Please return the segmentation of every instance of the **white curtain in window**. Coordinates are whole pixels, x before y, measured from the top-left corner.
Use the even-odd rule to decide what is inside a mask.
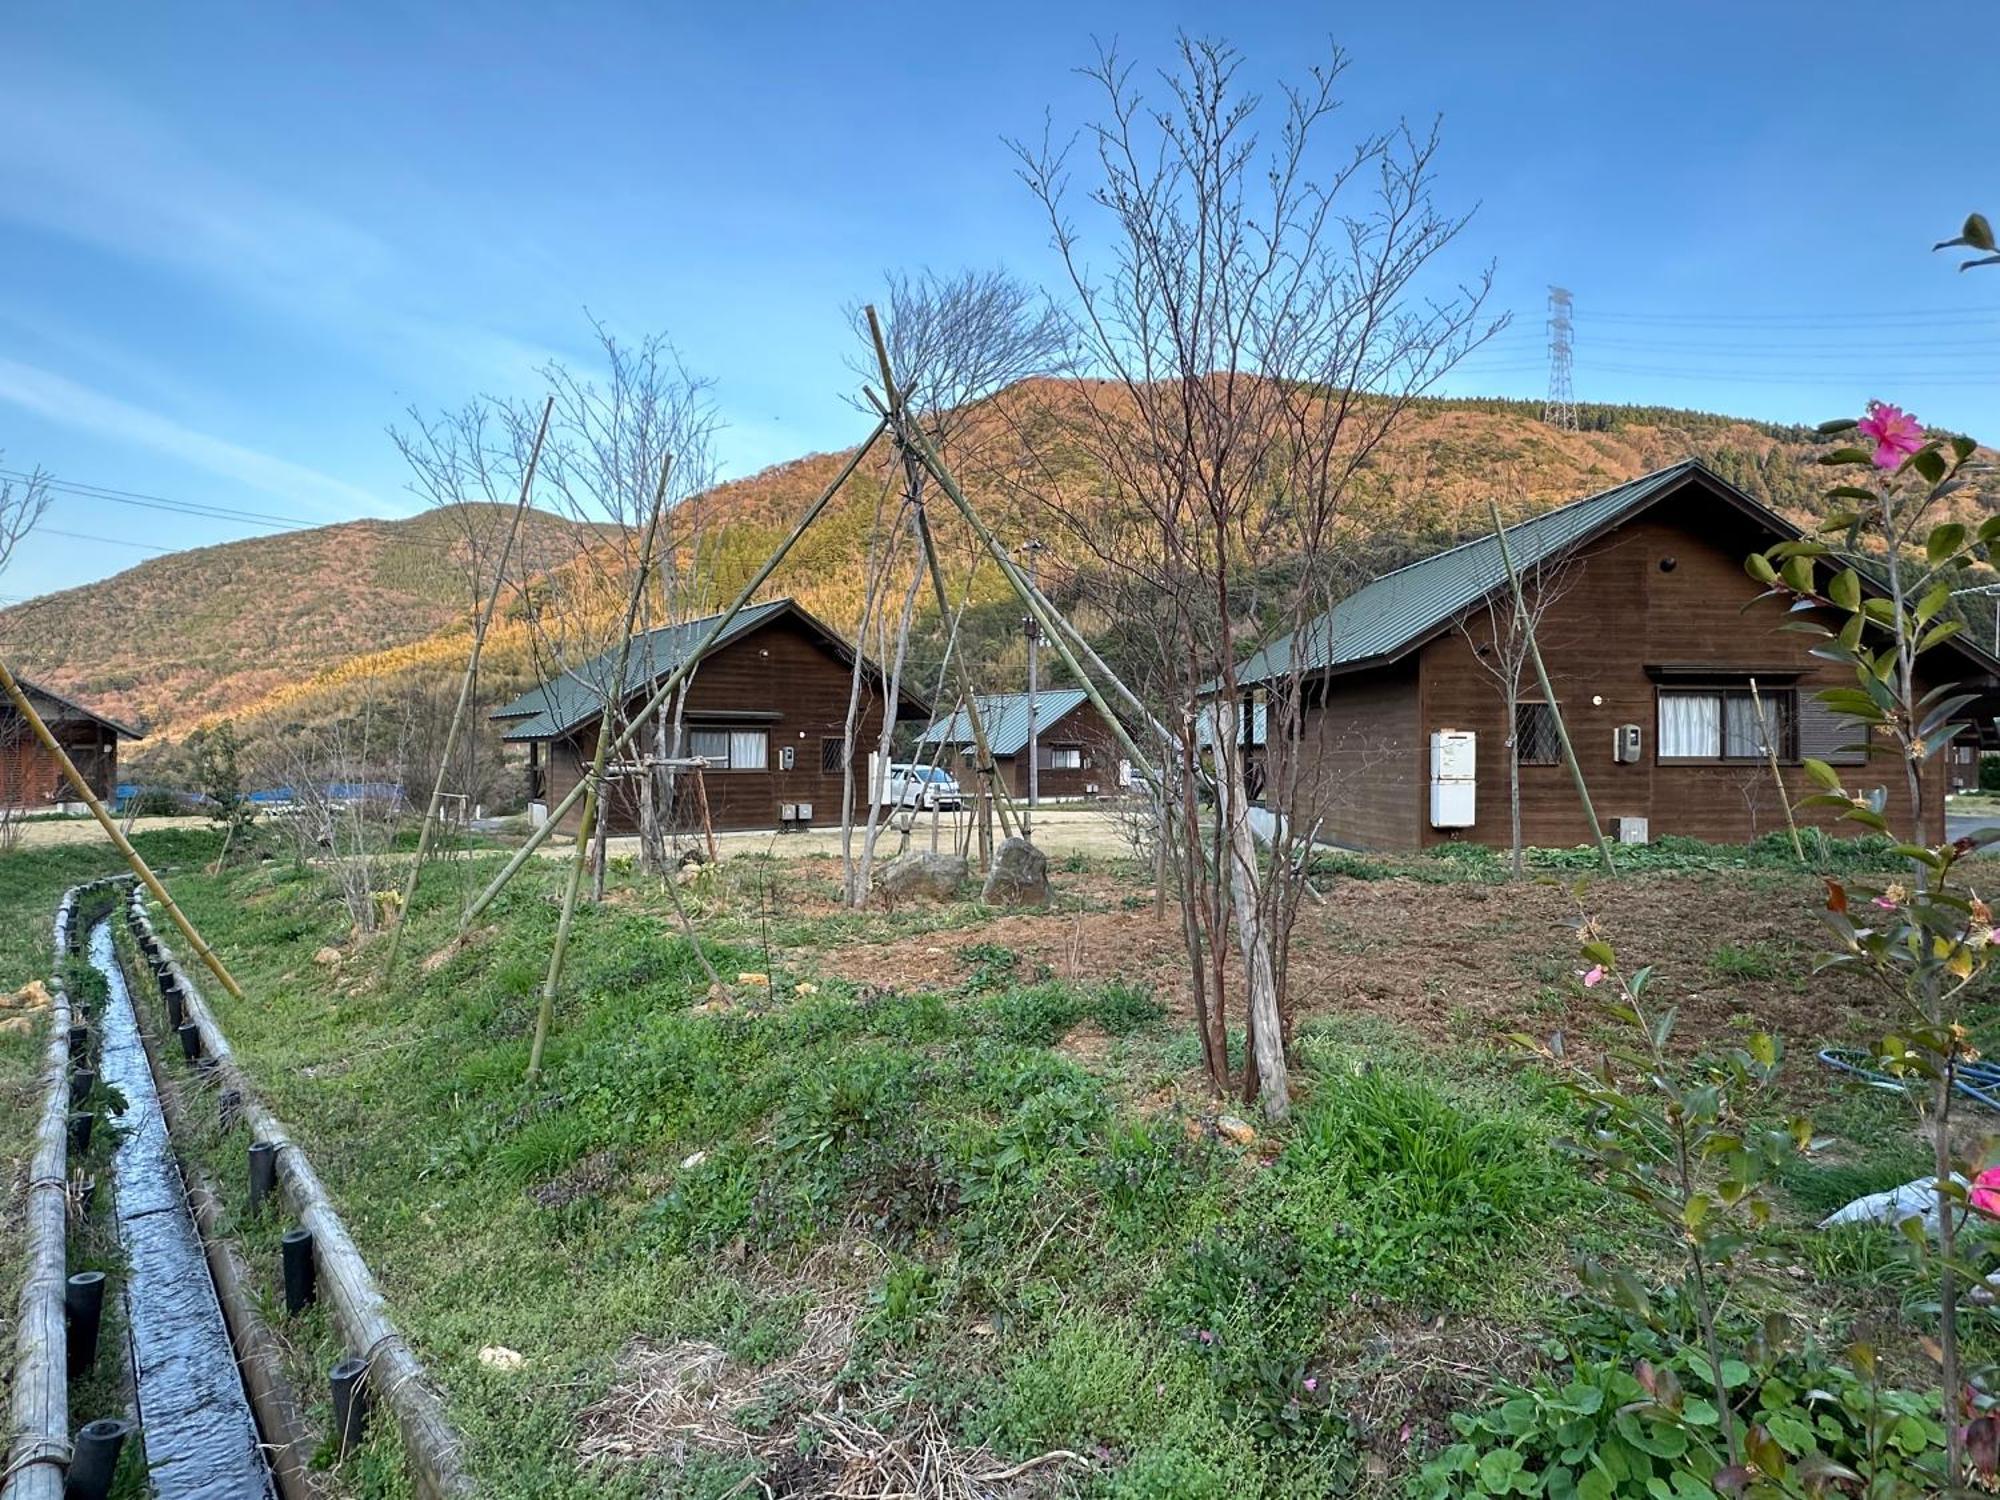
[[[1659,697],[1658,755],[1663,758],[1715,758],[1721,751],[1722,698],[1719,694],[1662,692]]]
[[[698,729],[691,732],[689,739],[689,752],[691,756],[707,760],[713,766],[725,767],[731,765],[731,752],[730,735],[725,731],[704,730]]]
[[[739,731],[731,731],[728,736],[730,769],[761,770],[767,769],[767,734],[764,730]]]
[[[1724,755],[1733,758],[1763,758],[1767,752],[1767,744],[1776,738],[1778,723],[1777,699],[1766,699],[1762,705],[1763,719],[1761,733],[1756,703],[1747,695],[1729,697],[1725,703],[1724,739]]]

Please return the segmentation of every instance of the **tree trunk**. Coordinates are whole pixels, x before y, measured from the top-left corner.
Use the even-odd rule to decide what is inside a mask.
[[[1235,743],[1236,708],[1233,704],[1217,715],[1217,792],[1223,835],[1222,857],[1227,861],[1227,890],[1244,968],[1247,996],[1248,1065],[1253,1067],[1265,1116],[1274,1122],[1287,1119],[1290,1109],[1288,1081],[1284,1057],[1281,1006],[1272,958],[1271,922],[1260,898],[1258,852],[1250,824],[1241,747]]]
[[[1507,689],[1506,708],[1507,712],[1510,784],[1510,844],[1512,877],[1517,880],[1523,877],[1522,811],[1520,777],[1520,747],[1518,741],[1518,689],[1511,682]]]

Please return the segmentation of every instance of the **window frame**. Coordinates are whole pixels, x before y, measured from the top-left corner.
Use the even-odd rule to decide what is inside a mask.
[[[1081,771],[1087,768],[1083,748],[1080,744],[1054,744],[1049,747],[1049,762],[1045,769],[1056,771]],[[1066,755],[1075,755],[1075,764],[1061,764],[1058,758]]]
[[[1546,711],[1551,717],[1552,726],[1558,706],[1545,699],[1517,699],[1515,703],[1515,722],[1512,727],[1514,760],[1523,769],[1562,766],[1563,760],[1559,737],[1555,737],[1553,749],[1547,757],[1530,758],[1521,753],[1524,738],[1521,725],[1522,714],[1526,711]],[[1553,727],[1550,732],[1553,737]]]
[[[689,728],[688,750],[691,757],[707,761],[707,771],[746,774],[770,773],[771,769],[770,756],[770,731],[767,725],[704,725]],[[756,733],[764,740],[764,764],[755,766],[736,765],[734,755],[734,736]],[[718,736],[724,741],[724,756],[720,760],[695,748],[697,736]]]
[[[1664,685],[1655,686],[1653,760],[1658,767],[1766,765],[1770,752],[1762,748],[1748,754],[1728,755],[1730,701],[1751,704],[1756,697],[1779,714],[1781,742],[1775,755],[1779,766],[1796,767],[1802,764],[1800,749],[1800,688],[1794,682],[1759,690],[1753,697],[1747,681]],[[1664,751],[1661,729],[1663,706],[1667,698],[1710,698],[1716,700],[1716,753],[1705,755],[1669,755]]]

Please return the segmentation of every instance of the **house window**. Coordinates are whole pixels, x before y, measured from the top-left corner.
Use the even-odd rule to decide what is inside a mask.
[[[1083,768],[1083,754],[1080,746],[1053,746],[1050,751],[1049,768],[1055,770],[1079,770]]]
[[[765,730],[718,730],[696,729],[690,733],[690,754],[707,761],[711,769],[746,770],[764,770],[768,768],[768,736]]]
[[[845,744],[844,738],[834,737],[826,737],[821,740],[820,766],[822,775],[841,775],[846,767]]]
[[[1552,705],[1542,702],[1524,702],[1516,705],[1515,724],[1515,746],[1519,763],[1523,765],[1554,765],[1560,763],[1561,751],[1555,710]]]
[[[1780,761],[1797,759],[1797,691],[1788,689],[1763,692],[1761,720],[1757,702],[1747,688],[1660,691],[1658,698],[1657,752],[1659,760],[1728,761],[1760,761],[1773,748]]]

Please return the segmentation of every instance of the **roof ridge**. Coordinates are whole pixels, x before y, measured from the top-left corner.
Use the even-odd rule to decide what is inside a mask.
[[[1706,468],[1698,458],[1691,457],[1548,508],[1505,525],[1502,529],[1511,535],[1519,528],[1537,523],[1575,508],[1602,500],[1618,491],[1659,479],[1677,470],[1695,467]],[[1493,540],[1494,533],[1489,530],[1376,575],[1362,589],[1371,587],[1411,569],[1423,566],[1466,549]]]

